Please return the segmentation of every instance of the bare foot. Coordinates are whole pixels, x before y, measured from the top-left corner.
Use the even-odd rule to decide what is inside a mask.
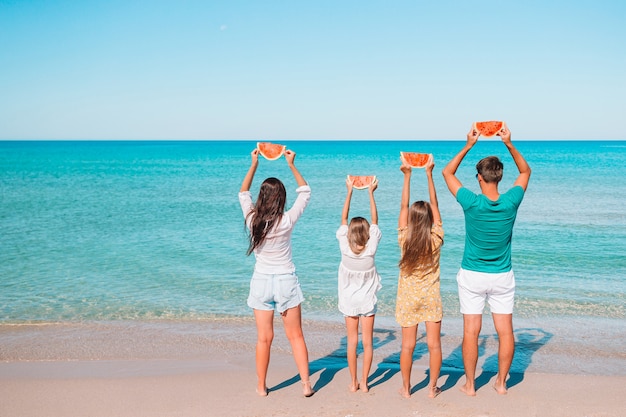
[[[349,387],[350,392],[356,392],[358,391],[360,387],[358,383],[356,384],[351,384]]]
[[[493,388],[499,395],[506,395],[508,391],[507,392],[506,384],[502,385],[495,384],[494,383]]]
[[[428,397],[431,398],[436,398],[442,391],[440,388],[435,386],[436,387],[430,387],[429,390]]]
[[[311,397],[315,392],[312,388],[310,382],[311,381],[302,381],[303,389],[303,395],[306,397]]]
[[[498,374],[496,378],[495,382],[493,386],[494,390],[500,395],[506,395],[507,393],[506,380],[506,375],[505,378],[500,378],[500,374]]]
[[[399,394],[404,398],[409,398],[411,397],[410,390],[403,387],[399,390]]]
[[[476,396],[476,392],[473,386],[469,386],[466,384],[464,385],[462,385],[459,389],[464,393],[469,396]]]
[[[268,392],[267,388],[258,388],[257,386],[256,391],[256,392],[259,396],[264,397],[268,396]]]
[[[367,383],[367,381],[360,383],[360,389],[364,392],[366,393],[369,392],[369,387]]]

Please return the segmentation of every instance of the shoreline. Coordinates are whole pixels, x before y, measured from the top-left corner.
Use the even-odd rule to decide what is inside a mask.
[[[49,323],[0,324],[0,363],[62,361],[151,360],[204,360],[221,355],[226,357],[237,355],[253,358],[256,340],[256,331],[253,316],[243,317],[219,317],[201,320],[171,321],[96,321]],[[610,320],[598,325],[599,319],[570,319],[568,327],[563,327],[564,320],[530,319],[514,318],[516,350],[510,374],[541,373],[576,375],[621,376],[626,374],[626,355],[621,342],[626,334],[626,324],[621,320]],[[303,318],[303,329],[309,352],[310,365],[313,369],[318,363],[332,363],[336,366],[345,366],[345,326],[341,318],[330,320],[314,320]],[[373,369],[398,367],[402,332],[391,317],[377,317],[375,325]],[[462,318],[444,318],[442,327],[443,371],[454,372],[463,370],[461,350],[462,332]],[[489,373],[497,371],[497,338],[490,316],[484,315],[481,336],[477,371]],[[425,328],[420,324],[414,358],[416,366],[428,367],[428,354],[425,342]],[[290,347],[283,331],[281,320],[277,315],[275,319],[275,337],[271,353],[290,353]]]
[[[70,323],[42,325],[0,325],[0,415],[39,416],[89,415],[94,416],[267,416],[462,416],[509,416],[618,417],[626,406],[626,400],[622,393],[626,375],[598,375],[545,371],[539,362],[552,360],[558,343],[552,339],[539,347],[522,373],[510,373],[508,395],[500,396],[491,388],[496,374],[489,371],[488,361],[494,352],[494,340],[484,339],[485,354],[479,359],[476,397],[468,397],[458,389],[465,379],[451,353],[456,350],[457,336],[443,334],[444,362],[439,383],[444,392],[433,400],[426,397],[427,355],[423,341],[418,340],[412,376],[413,396],[405,400],[397,393],[402,381],[396,359],[400,344],[398,329],[376,326],[374,359],[370,380],[370,393],[348,391],[349,375],[345,360],[344,327],[342,322],[304,321],[303,326],[310,352],[311,380],[317,392],[312,398],[303,398],[295,365],[279,319],[275,323],[276,331],[268,377],[270,395],[264,399],[255,394],[254,342],[256,334],[252,317],[191,322]]]

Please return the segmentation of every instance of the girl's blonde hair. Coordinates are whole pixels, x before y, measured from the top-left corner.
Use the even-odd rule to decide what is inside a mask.
[[[429,203],[424,201],[417,201],[409,207],[407,230],[406,238],[403,245],[402,256],[399,265],[400,271],[404,274],[410,274],[420,266],[418,265],[429,264],[433,262],[433,252],[431,240],[431,231],[433,223],[433,216],[431,207]]]
[[[361,217],[355,217],[351,219],[349,224],[347,237],[350,248],[352,252],[358,255],[364,250],[367,243],[370,237],[369,232],[370,226],[368,222],[365,218]]]

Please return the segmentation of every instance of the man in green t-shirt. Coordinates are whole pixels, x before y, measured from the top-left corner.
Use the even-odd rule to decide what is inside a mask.
[[[454,195],[464,211],[466,233],[464,254],[461,267],[457,275],[460,303],[464,321],[464,330],[462,350],[466,381],[461,390],[468,395],[475,396],[475,374],[478,357],[478,339],[482,324],[482,317],[485,301],[489,303],[499,342],[498,359],[498,374],[493,388],[500,394],[507,394],[506,380],[513,358],[515,346],[512,321],[515,281],[511,263],[511,244],[513,227],[518,208],[521,203],[530,178],[531,170],[528,164],[511,142],[511,133],[504,123],[498,134],[510,153],[518,169],[519,174],[512,188],[504,194],[499,194],[498,185],[502,178],[503,164],[496,156],[489,156],[478,162],[476,168],[481,194],[476,194],[464,187],[455,174],[463,159],[476,143],[480,134],[473,126],[467,136],[467,143],[442,171],[443,175],[450,192]]]

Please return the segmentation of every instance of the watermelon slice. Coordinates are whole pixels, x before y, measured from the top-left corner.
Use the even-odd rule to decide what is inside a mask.
[[[284,153],[286,149],[285,145],[276,144],[268,142],[257,142],[257,148],[262,156],[269,160],[275,160],[281,157]]]
[[[427,166],[433,159],[433,155],[431,154],[411,152],[400,152],[400,159],[405,163],[413,168],[423,168]]]
[[[474,127],[482,136],[489,137],[496,135],[503,127],[503,121],[485,121],[483,122],[475,122]]]
[[[358,176],[348,175],[348,180],[352,180],[353,188],[358,189],[365,189],[369,187],[376,179],[376,175],[366,176]]]

